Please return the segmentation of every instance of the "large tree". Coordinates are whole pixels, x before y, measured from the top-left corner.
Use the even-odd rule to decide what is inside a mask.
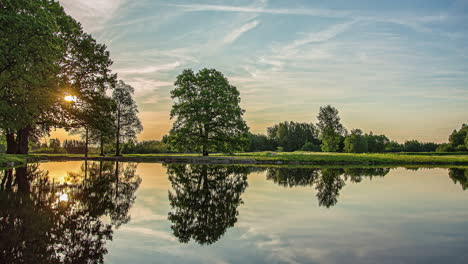
[[[338,110],[329,105],[324,107],[320,107],[320,111],[318,117],[317,117],[319,121],[317,125],[320,131],[320,135],[322,142],[321,147],[323,151],[328,152],[336,152],[340,150],[340,144],[343,136],[347,135],[347,131],[341,123],[340,118],[338,114]]]
[[[14,153],[27,154],[29,138],[49,132],[50,128],[56,126],[67,126],[73,117],[80,116],[68,111],[77,109],[66,107],[63,98],[67,93],[72,94],[84,101],[88,98],[87,93],[97,91],[104,93],[109,84],[115,80],[115,76],[111,74],[109,68],[112,63],[104,45],[100,45],[89,35],[83,32],[81,25],[65,13],[57,1],[51,0],[6,0],[0,2],[0,26],[2,35],[0,41],[0,125],[6,136],[8,145],[8,153]]]
[[[192,151],[201,152],[204,156],[208,156],[209,152],[231,152],[243,149],[247,142],[248,128],[243,118],[244,111],[239,105],[241,100],[239,92],[235,86],[231,85],[225,76],[220,72],[214,69],[202,69],[196,74],[190,69],[186,69],[177,78],[175,85],[175,89],[171,91],[171,96],[175,101],[171,111],[171,119],[176,118],[170,133],[170,142],[177,150],[184,151],[190,150]]]
[[[120,145],[122,140],[132,140],[136,139],[136,135],[141,132],[143,128],[139,119],[137,115],[138,113],[137,105],[136,104],[132,97],[134,92],[134,88],[127,84],[122,81],[119,81],[116,86],[113,92],[112,98],[114,99],[116,106],[115,114],[116,148],[116,155],[119,156],[121,149]]]
[[[64,42],[59,33],[61,28],[58,22],[60,16],[66,16],[57,2],[50,0],[6,0],[0,2],[0,26],[1,30],[0,43],[0,124],[6,135],[8,146],[7,153],[27,153],[27,140],[39,116],[45,111],[50,110],[50,106],[54,104],[56,85],[54,77],[59,71],[57,63],[65,50]]]

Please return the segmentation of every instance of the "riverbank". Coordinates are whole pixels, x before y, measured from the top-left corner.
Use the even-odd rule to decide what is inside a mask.
[[[153,162],[176,163],[219,164],[273,165],[322,165],[326,166],[347,165],[371,166],[380,165],[405,166],[417,165],[424,166],[464,166],[468,165],[468,154],[464,153],[408,153],[364,154],[336,153],[291,152],[293,153],[280,152],[258,152],[254,153],[238,153],[233,155],[219,154],[214,154],[208,157],[203,157],[196,154],[135,154],[116,157],[117,156],[107,156],[103,157],[96,155],[91,155],[87,160],[97,160],[131,162]],[[32,154],[28,155],[0,155],[0,167],[23,164],[27,162],[84,160],[83,155],[43,154]]]

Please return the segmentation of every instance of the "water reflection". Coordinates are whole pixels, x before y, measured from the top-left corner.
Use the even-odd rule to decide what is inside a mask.
[[[183,243],[186,243],[192,239],[200,244],[211,244],[215,242],[226,232],[227,228],[232,227],[237,221],[238,211],[238,207],[242,202],[241,195],[245,190],[247,186],[247,176],[249,169],[245,167],[173,164],[167,165],[167,174],[173,190],[169,192],[169,199],[172,210],[169,214],[168,218],[172,223],[171,227],[175,236]]]
[[[468,169],[452,168],[450,169],[449,170],[449,176],[453,181],[453,182],[457,184],[457,183],[460,184],[463,190],[466,190],[468,186]]]
[[[134,193],[142,180],[135,173],[136,166],[132,164],[121,165],[110,162],[93,162],[84,164],[79,173],[68,173],[64,183],[58,183],[48,177],[48,171],[40,170],[38,164],[30,164],[26,167],[5,170],[1,175],[0,196],[0,263],[103,263],[103,256],[108,252],[105,246],[106,240],[112,239],[113,229],[129,221],[128,212],[135,199]],[[109,216],[111,223],[106,223],[103,216]]]
[[[369,177],[369,180],[376,176],[384,177],[391,170],[387,168],[348,168],[344,169],[340,168],[326,168],[322,169],[316,168],[267,168],[267,179],[271,180],[279,185],[286,187],[303,186],[314,186],[317,191],[316,195],[320,206],[324,206],[328,208],[337,204],[340,190],[345,186],[345,181],[349,179],[352,183],[358,183],[362,181],[362,177]]]

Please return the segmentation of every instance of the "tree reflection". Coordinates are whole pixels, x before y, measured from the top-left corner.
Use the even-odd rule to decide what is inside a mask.
[[[450,168],[449,171],[449,176],[453,181],[456,184],[460,184],[463,190],[466,190],[468,187],[468,169],[454,168]]]
[[[314,186],[317,191],[316,195],[320,206],[324,206],[328,208],[335,205],[338,201],[339,193],[341,189],[345,186],[345,181],[349,179],[352,182],[356,183],[361,182],[363,176],[369,177],[371,179],[375,176],[385,176],[391,170],[387,168],[348,168],[344,169],[340,168],[325,168],[321,169],[317,168],[267,168],[267,179],[285,187],[304,186]]]
[[[39,169],[37,164],[5,170],[1,176],[0,197],[0,263],[102,263],[107,250],[105,246],[106,240],[112,239],[113,228],[129,221],[128,211],[135,199],[134,193],[142,180],[135,174],[136,165],[132,164],[120,165],[110,162],[94,162],[84,165],[79,173],[69,173],[64,183],[58,183],[50,179],[47,172]],[[109,216],[111,223],[105,223],[103,216]]]
[[[169,191],[169,197],[172,210],[167,217],[172,223],[171,227],[175,236],[178,237],[180,242],[186,243],[192,239],[201,244],[211,244],[217,241],[225,232],[228,228],[233,226],[237,221],[238,212],[237,208],[242,202],[241,195],[245,190],[247,186],[247,176],[249,169],[245,167],[231,166],[187,165],[183,164],[168,164],[167,167],[167,173],[172,186],[173,191]]]

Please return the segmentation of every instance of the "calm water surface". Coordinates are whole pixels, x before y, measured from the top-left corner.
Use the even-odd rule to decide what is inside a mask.
[[[0,171],[0,263],[266,263],[468,263],[468,182],[468,169],[393,169],[379,168],[367,169],[256,168],[250,167],[144,163],[140,164],[104,162],[48,162]]]

